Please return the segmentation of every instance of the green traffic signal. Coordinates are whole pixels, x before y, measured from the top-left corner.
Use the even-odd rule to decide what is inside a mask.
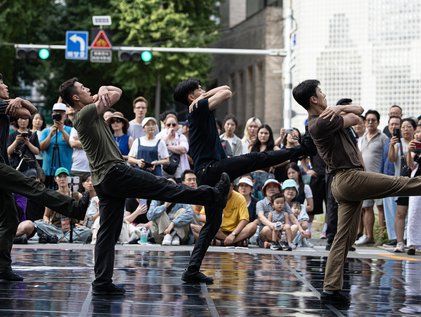
[[[38,55],[41,60],[45,60],[49,58],[50,56],[50,52],[48,49],[44,48],[43,48],[38,51]]]
[[[153,56],[151,51],[143,51],[141,54],[141,60],[146,63],[150,62],[152,60]]]

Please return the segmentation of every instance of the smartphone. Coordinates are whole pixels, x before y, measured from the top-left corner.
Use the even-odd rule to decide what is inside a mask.
[[[395,128],[393,131],[393,136],[398,138],[399,140],[401,137],[400,129],[399,128]]]
[[[26,132],[22,132],[24,133],[20,133],[20,136],[24,138],[26,138],[30,135]]]
[[[415,141],[415,150],[414,152],[418,154],[421,154],[421,142],[417,141]]]
[[[150,168],[154,166],[154,165],[148,162],[143,163],[145,164],[144,167],[145,168]]]

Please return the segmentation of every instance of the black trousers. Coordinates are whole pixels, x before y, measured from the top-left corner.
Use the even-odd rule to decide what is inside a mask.
[[[333,179],[334,175],[327,173],[326,176],[326,191],[327,199],[326,220],[327,228],[326,230],[327,244],[331,245],[332,244],[337,231],[338,217],[338,204],[335,199],[332,193],[331,186]]]
[[[62,195],[55,191],[46,188],[44,184],[25,176],[8,165],[0,162],[0,271],[8,270],[11,266],[11,258],[10,254],[18,223],[18,219],[13,194],[11,193],[17,193],[38,202],[40,204],[69,217],[75,218],[74,213],[78,206],[77,202],[73,199],[67,196]]]
[[[197,172],[197,176],[200,184],[204,184],[212,186],[215,184],[223,172],[228,173],[231,181],[243,175],[253,171],[266,168],[277,165],[290,159],[296,158],[303,154],[301,148],[293,148],[291,149],[282,149],[277,151],[259,152],[254,152],[244,155],[236,156],[219,161],[213,162],[203,169]],[[196,242],[190,258],[188,269],[190,272],[198,271],[209,246],[219,229],[222,221],[222,210],[210,207],[205,208],[206,218],[206,222],[200,232],[199,237]]]
[[[94,187],[99,199],[100,225],[97,236],[97,241],[95,247],[95,279],[92,286],[102,286],[111,283],[113,274],[115,245],[119,237],[123,221],[125,201],[126,198],[142,198],[159,200],[169,202],[193,204],[209,206],[214,204],[220,198],[215,195],[219,194],[211,186],[201,186],[195,189],[181,185],[177,185],[170,181],[162,177],[158,177],[148,172],[122,164],[118,164],[109,171],[102,182]]]

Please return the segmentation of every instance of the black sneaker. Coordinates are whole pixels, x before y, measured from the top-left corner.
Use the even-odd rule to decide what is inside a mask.
[[[50,243],[51,244],[57,244],[58,242],[58,237],[56,236],[52,236],[48,235],[42,231],[37,229],[37,234],[39,238],[39,243],[44,244]]]
[[[186,270],[183,274],[181,279],[186,283],[195,284],[204,283],[209,284],[213,284],[214,281],[212,277],[209,277],[199,271],[193,272]]]
[[[332,245],[330,244],[326,244],[325,249],[326,251],[330,251]]]
[[[70,217],[76,219],[80,220],[84,220],[85,218],[86,212],[90,204],[90,197],[89,192],[85,192],[79,200],[74,202],[72,211]]]
[[[13,281],[23,281],[23,277],[13,272],[10,268],[9,270],[2,272],[0,272],[0,280]]]
[[[124,288],[122,287],[116,286],[115,284],[111,283],[110,284],[99,286],[92,286],[92,294],[94,295],[113,296],[123,296],[125,293],[126,292]]]
[[[395,247],[397,244],[397,240],[395,239],[391,239],[393,240],[390,240],[387,242],[383,244],[383,246],[388,247]]]
[[[216,184],[215,189],[217,190],[218,194],[216,203],[218,207],[219,208],[223,209],[225,207],[230,189],[230,179],[228,174],[224,172],[221,176],[219,182]]]
[[[27,244],[28,242],[27,235],[25,234],[22,235],[18,237],[15,237],[13,241],[13,244]]]
[[[351,252],[356,251],[356,248],[353,246],[351,246],[349,249],[349,251],[353,251]]]
[[[413,246],[409,247],[408,251],[407,249],[407,254],[410,255],[414,255],[416,254],[416,250],[415,247],[411,247]]]
[[[322,304],[330,304],[340,306],[349,306],[350,304],[350,300],[348,296],[339,291],[332,291],[332,293],[331,294],[323,291],[320,296],[320,300]]]

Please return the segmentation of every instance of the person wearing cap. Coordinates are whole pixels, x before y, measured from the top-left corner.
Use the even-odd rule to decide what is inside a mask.
[[[108,118],[106,122],[109,126],[113,134],[115,142],[117,143],[120,151],[124,158],[127,158],[127,154],[128,155],[133,143],[133,139],[128,133],[129,123],[128,121],[121,112],[116,111]]]
[[[135,198],[152,199],[178,203],[187,203],[207,206],[214,209],[225,206],[230,186],[230,180],[228,174],[222,174],[219,181],[215,187],[201,186],[195,189],[173,183],[162,177],[157,177],[149,172],[126,165],[109,128],[103,119],[103,113],[120,100],[122,89],[112,86],[101,86],[97,95],[92,95],[89,88],[85,87],[77,78],[71,78],[60,85],[60,94],[65,102],[74,108],[76,113],[74,123],[83,147],[86,152],[92,168],[92,181],[100,201],[100,216],[101,222],[95,247],[94,260],[95,279],[92,285],[92,294],[97,295],[120,296],[125,294],[125,289],[114,284],[112,279],[113,275],[115,244],[121,230],[124,216],[125,198]]]
[[[77,224],[73,229],[73,242],[85,243],[92,234],[91,229],[90,229],[80,224],[84,221],[77,222],[79,221],[76,219],[71,219],[48,207],[46,207],[42,220],[37,220],[34,222],[37,233],[40,239],[39,243],[45,243],[49,242],[48,238],[53,241],[54,237],[58,237],[56,241],[63,242],[70,242],[70,222]],[[57,192],[65,196],[71,197],[77,200],[81,199],[82,195],[78,192],[71,192],[69,185],[69,177],[70,175],[69,170],[63,167],[59,167],[55,172],[55,181],[58,187]]]
[[[169,154],[165,142],[155,136],[155,132],[157,128],[157,122],[155,118],[151,117],[147,117],[142,120],[142,126],[145,132],[145,136],[137,138],[133,143],[133,145],[128,155],[128,162],[148,171],[157,176],[162,176],[162,165],[166,165],[169,164]]]
[[[54,174],[57,168],[62,166],[71,171],[72,159],[72,155],[73,151],[69,141],[71,131],[71,127],[65,126],[64,124],[67,107],[64,103],[58,102],[53,105],[52,112],[52,117],[54,122],[52,126],[45,129],[42,132],[39,139],[40,143],[40,150],[43,151],[43,165],[42,167],[46,176],[46,181],[45,179],[46,186],[51,188],[55,187]]]
[[[327,106],[326,94],[321,91],[319,80],[305,80],[293,89],[293,97],[309,114],[309,131],[320,155],[326,163],[328,172],[334,174],[331,187],[333,195],[338,203],[338,222],[337,231],[327,261],[325,272],[323,290],[320,299],[324,304],[331,304],[346,308],[350,305],[349,295],[342,293],[344,268],[348,252],[356,238],[361,215],[361,208],[363,200],[381,198],[391,196],[421,196],[421,177],[410,178],[406,177],[394,177],[365,171],[360,152],[349,136],[346,129],[358,123],[359,117],[365,110],[358,105]]]
[[[244,177],[241,177],[238,183],[238,192],[243,195],[246,200],[248,210],[249,214],[249,221],[252,222],[256,222],[257,225],[259,221],[258,221],[257,217],[256,210],[257,199],[256,199],[252,196],[253,188],[253,182],[251,178],[247,176],[242,176]]]

